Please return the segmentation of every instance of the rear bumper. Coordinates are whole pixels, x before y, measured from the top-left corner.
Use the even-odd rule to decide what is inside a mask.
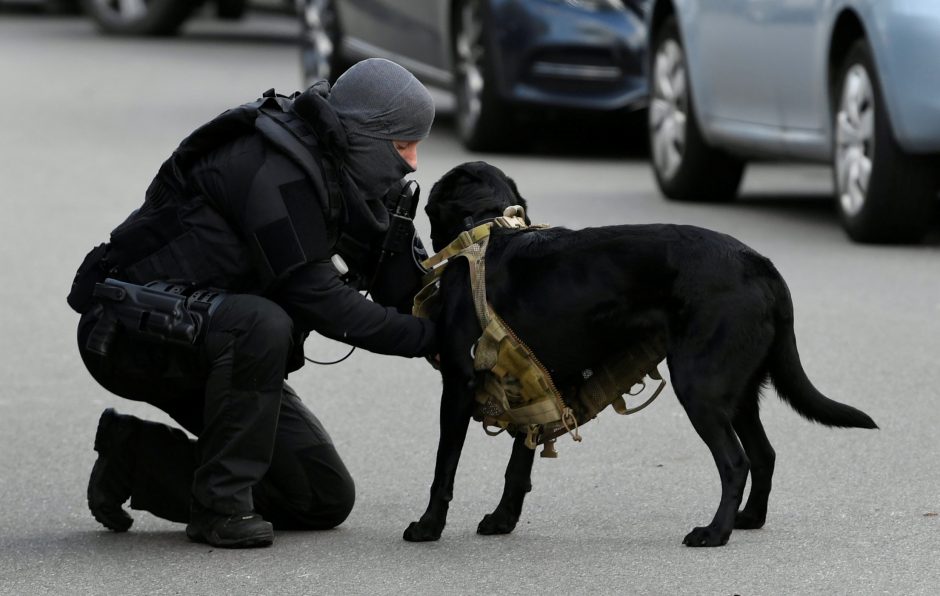
[[[592,11],[549,0],[491,0],[488,25],[494,33],[490,39],[498,92],[505,99],[512,102],[581,109],[608,110],[642,107],[646,103],[647,86],[644,62],[647,42],[646,27],[643,16],[632,10],[614,10]]]

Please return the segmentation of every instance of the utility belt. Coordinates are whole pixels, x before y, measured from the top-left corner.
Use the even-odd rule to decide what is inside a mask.
[[[210,318],[226,296],[223,292],[209,289],[197,289],[189,285],[160,281],[151,282],[143,286],[108,278],[104,282],[95,284],[92,297],[101,313],[99,319],[89,335],[85,346],[88,351],[107,357],[119,332],[142,340],[191,347],[199,345],[205,337]]]
[[[553,445],[556,437],[569,432],[575,441],[582,440],[578,428],[610,405],[621,415],[638,412],[651,403],[666,386],[656,366],[665,356],[665,340],[661,337],[645,338],[610,356],[593,368],[582,371],[583,382],[564,391],[557,387],[549,372],[533,352],[498,315],[486,298],[485,277],[485,255],[492,227],[527,228],[524,212],[518,205],[506,209],[504,216],[461,233],[455,241],[422,264],[431,271],[425,278],[424,287],[415,298],[413,311],[416,316],[428,316],[439,295],[439,279],[448,261],[457,258],[467,259],[475,311],[483,332],[473,349],[474,369],[484,375],[476,390],[477,411],[474,418],[482,421],[486,434],[495,435],[507,430],[512,434],[525,433],[527,447],[535,449],[538,444],[543,444],[542,457],[558,457]],[[637,407],[627,408],[625,397],[638,395],[646,389],[646,376],[660,382],[651,397]]]

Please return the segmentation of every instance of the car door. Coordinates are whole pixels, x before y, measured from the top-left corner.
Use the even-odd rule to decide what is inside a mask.
[[[832,3],[828,0],[776,0],[770,10],[767,20],[770,68],[776,74],[774,80],[785,130],[784,134],[787,152],[802,157],[826,157],[828,150],[826,135],[829,115],[827,81],[827,52],[829,44],[828,31],[827,6]]]
[[[769,67],[771,62],[765,31],[766,18],[775,0],[695,0],[689,12],[690,25],[686,29],[687,59],[690,63],[693,77],[693,90],[699,113],[706,125],[729,126],[739,123],[779,126],[780,116],[775,95],[775,74]]]
[[[441,0],[372,0],[346,2],[343,8],[348,15],[343,24],[344,32],[348,37],[346,43],[357,54],[365,56],[378,56],[397,61],[420,77],[435,79],[448,67],[446,31],[441,31],[445,19],[442,13],[446,4]]]

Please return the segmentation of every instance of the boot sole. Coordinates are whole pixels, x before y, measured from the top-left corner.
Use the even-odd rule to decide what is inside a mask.
[[[117,533],[127,532],[133,524],[133,519],[125,512],[120,508],[116,511],[108,511],[103,508],[95,508],[89,501],[89,508],[94,518],[100,523],[108,529]]]

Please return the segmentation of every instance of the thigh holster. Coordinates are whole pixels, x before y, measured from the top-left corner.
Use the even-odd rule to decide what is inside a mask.
[[[216,290],[196,289],[189,286],[160,281],[141,286],[109,278],[102,283],[96,284],[92,295],[100,312],[99,320],[89,335],[86,344],[87,350],[106,357],[116,335],[121,332],[152,342],[191,346],[199,345],[205,335],[212,314],[224,299],[225,294]]]

